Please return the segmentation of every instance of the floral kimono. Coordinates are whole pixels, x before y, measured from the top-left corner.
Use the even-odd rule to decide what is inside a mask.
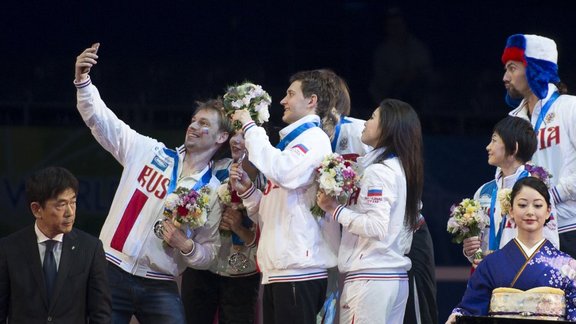
[[[523,290],[544,286],[558,288],[564,291],[566,302],[566,320],[576,321],[576,287],[574,279],[576,275],[576,261],[568,255],[558,250],[546,239],[529,258],[515,238],[501,249],[487,256],[479,265],[469,281],[464,295],[460,303],[452,312],[464,315],[488,315],[490,302],[493,289],[501,287],[508,287]]]

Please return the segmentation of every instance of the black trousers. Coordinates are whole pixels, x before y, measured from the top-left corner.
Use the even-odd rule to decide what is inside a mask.
[[[412,263],[412,269],[408,272],[409,280],[409,294],[404,319],[404,324],[417,324],[416,312],[420,313],[421,323],[434,324],[438,324],[438,316],[436,296],[435,262],[432,238],[425,222],[414,234],[411,249],[408,255]],[[419,309],[416,309],[416,302],[414,294],[414,285],[415,283],[418,296],[418,303]]]
[[[565,253],[569,254],[571,257],[576,259],[576,229],[575,231],[571,231],[559,234],[560,250]]]
[[[187,268],[182,276],[181,294],[186,316],[187,323],[202,324],[213,324],[216,312],[218,311],[218,324],[250,324],[254,323],[256,314],[256,305],[260,283],[260,274],[257,274],[245,277],[227,277],[218,275],[206,270],[198,270]]]
[[[278,283],[268,284],[264,285],[263,304],[263,322],[266,324],[316,324],[316,316],[322,307],[326,296],[327,278],[307,281]]]

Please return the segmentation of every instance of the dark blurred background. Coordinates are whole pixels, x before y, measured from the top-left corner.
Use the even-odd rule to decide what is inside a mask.
[[[479,186],[493,177],[494,169],[488,166],[485,149],[494,124],[511,110],[505,104],[500,57],[507,37],[515,33],[535,33],[553,38],[558,45],[560,76],[570,89],[575,83],[576,48],[571,36],[575,26],[568,9],[568,1],[524,1],[520,2],[407,0],[399,2],[382,0],[284,1],[251,0],[225,1],[118,1],[100,0],[21,1],[7,0],[0,4],[0,137],[2,152],[0,163],[0,237],[34,221],[23,198],[23,180],[30,171],[48,165],[61,165],[73,171],[82,180],[77,226],[97,236],[106,214],[121,172],[119,164],[94,141],[75,109],[74,64],[77,55],[94,42],[100,42],[99,62],[91,74],[105,101],[120,117],[139,132],[158,138],[172,147],[180,145],[195,101],[222,95],[228,85],[248,80],[262,85],[273,96],[271,129],[282,127],[280,102],[292,73],[303,69],[330,68],[348,81],[352,98],[352,116],[366,118],[384,97],[399,98],[411,103],[420,114],[425,135],[426,165],[424,212],[434,239],[436,264],[440,270],[467,266],[459,247],[452,243],[445,231],[450,205],[472,195]],[[466,283],[447,270],[439,272],[439,311],[443,322],[448,311],[460,297]]]

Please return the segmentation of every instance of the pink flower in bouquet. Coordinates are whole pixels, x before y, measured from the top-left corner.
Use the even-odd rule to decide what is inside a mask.
[[[529,162],[525,164],[525,170],[529,172],[531,176],[538,178],[544,182],[549,188],[550,186],[550,180],[553,176],[549,171],[544,168],[540,166],[538,166],[530,162]]]
[[[165,201],[163,215],[172,221],[178,228],[183,224],[187,224],[192,229],[197,228],[204,225],[207,219],[207,215],[210,209],[209,206],[209,200],[210,188],[204,187],[198,192],[194,190],[181,187],[178,187],[176,190],[168,195]]]
[[[355,169],[355,165],[352,161],[346,160],[340,155],[336,153],[331,154],[326,156],[319,167],[317,169],[316,180],[319,185],[319,189],[329,195],[337,198],[341,203],[345,203],[352,192],[357,189],[359,178]],[[310,209],[314,216],[320,217],[324,215],[324,211],[316,204]]]

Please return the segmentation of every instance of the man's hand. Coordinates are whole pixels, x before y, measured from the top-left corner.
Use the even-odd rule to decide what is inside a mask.
[[[187,254],[191,252],[194,245],[193,240],[188,240],[183,231],[179,229],[173,224],[171,220],[165,219],[163,226],[163,231],[164,241],[174,248],[179,249],[182,253]]]
[[[234,114],[232,116],[232,120],[235,121],[239,121],[242,125],[243,126],[252,120],[251,116],[248,110],[246,109],[242,109],[240,110],[235,110]]]
[[[75,67],[75,82],[79,83],[85,81],[88,77],[90,70],[97,62],[98,57],[97,53],[100,43],[94,43],[91,47],[86,49],[77,57]]]

